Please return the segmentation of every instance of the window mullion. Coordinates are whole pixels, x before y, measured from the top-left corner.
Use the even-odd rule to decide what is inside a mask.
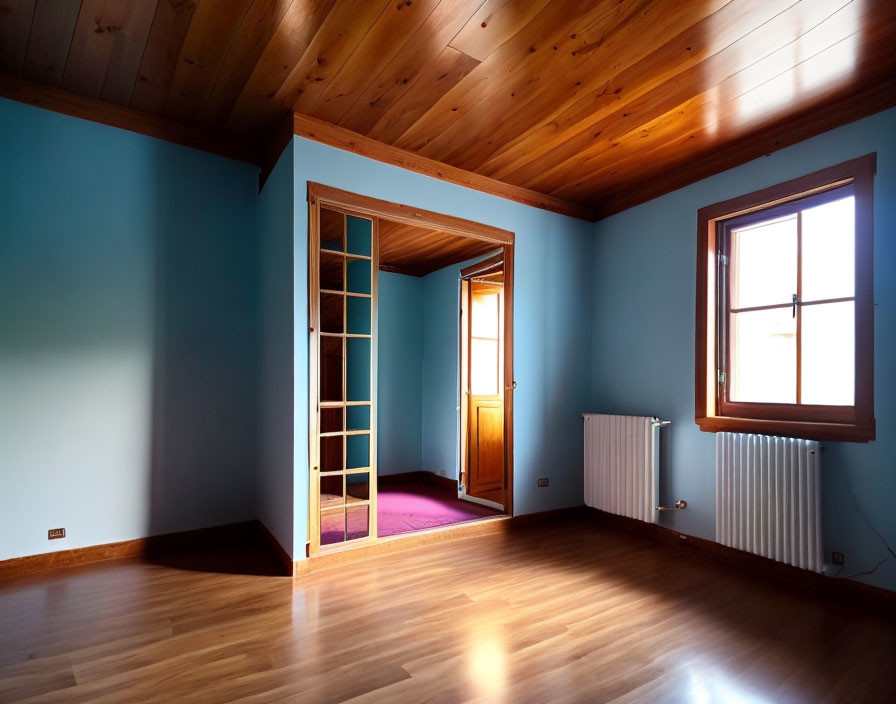
[[[797,299],[795,308],[796,320],[796,404],[801,405],[802,379],[802,292],[803,257],[802,236],[802,210],[797,211],[797,288],[796,295]]]

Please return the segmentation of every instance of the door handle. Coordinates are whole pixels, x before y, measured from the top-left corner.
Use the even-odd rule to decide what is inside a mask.
[[[515,390],[517,387],[517,382],[515,381],[513,381],[511,386],[509,386],[505,387],[505,390]]]

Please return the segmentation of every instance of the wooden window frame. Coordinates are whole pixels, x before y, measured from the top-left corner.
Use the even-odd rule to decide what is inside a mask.
[[[875,439],[873,389],[873,180],[876,169],[876,154],[872,153],[775,186],[699,209],[697,216],[697,271],[695,361],[695,420],[701,430],[712,432],[728,431],[792,436],[824,440],[867,442]],[[728,354],[727,345],[720,345],[719,337],[724,329],[720,307],[720,284],[727,279],[719,271],[720,255],[725,254],[726,231],[735,219],[740,227],[755,212],[765,218],[784,211],[796,201],[811,199],[823,202],[827,193],[845,186],[852,186],[855,203],[855,406],[821,406],[732,402],[727,400],[723,385],[718,378],[720,354]],[[726,357],[724,369],[731,368]]]

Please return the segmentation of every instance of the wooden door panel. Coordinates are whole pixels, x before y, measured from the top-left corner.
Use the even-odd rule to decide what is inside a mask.
[[[494,500],[493,495],[496,490],[500,491],[503,486],[504,460],[503,435],[503,408],[500,400],[479,398],[474,396],[471,400],[470,423],[471,438],[470,449],[470,472],[468,494],[482,498]],[[485,497],[485,493],[492,494]]]

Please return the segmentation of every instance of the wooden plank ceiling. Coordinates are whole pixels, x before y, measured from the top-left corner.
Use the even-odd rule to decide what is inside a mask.
[[[457,235],[432,228],[377,217],[379,238],[379,270],[421,277],[453,264],[457,264],[500,249],[495,243]],[[345,219],[344,213],[321,207],[320,217],[321,243],[329,243],[321,249],[341,251],[344,247]],[[340,275],[338,271],[329,273],[338,279]]]
[[[591,209],[599,217],[896,103],[896,2],[885,0],[86,0],[0,0],[0,70],[9,77],[128,107],[234,141],[259,154],[293,110],[424,157]]]
[[[490,242],[460,236],[429,228],[383,219],[379,219],[379,266],[381,270],[416,276],[423,276],[448,266],[462,262],[500,249],[500,245]]]

